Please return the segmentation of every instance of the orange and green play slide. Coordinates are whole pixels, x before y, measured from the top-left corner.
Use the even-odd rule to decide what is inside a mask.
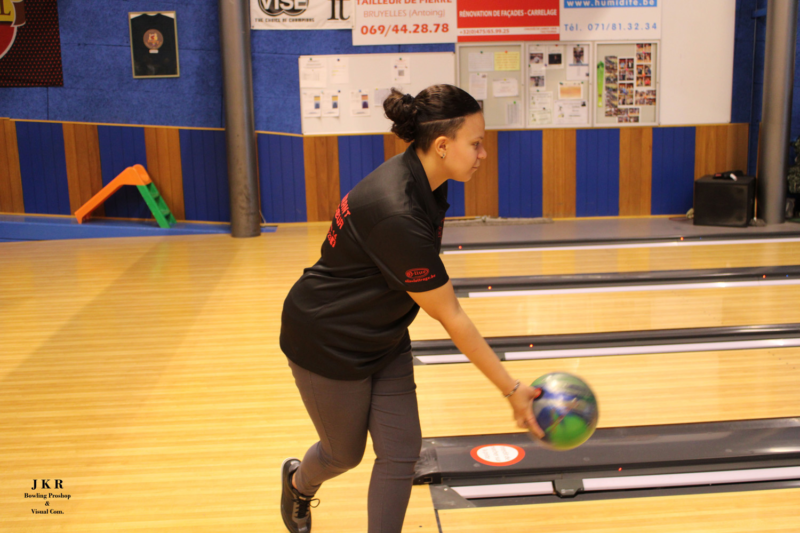
[[[124,185],[133,185],[137,187],[158,224],[162,228],[169,228],[175,224],[176,220],[145,169],[142,165],[137,164],[127,168],[116,177],[74,213],[79,224],[89,218],[91,213],[101,205],[112,195]]]

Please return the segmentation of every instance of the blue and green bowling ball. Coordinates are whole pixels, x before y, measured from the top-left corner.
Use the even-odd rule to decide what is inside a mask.
[[[545,433],[545,437],[541,441],[546,447],[556,450],[567,450],[577,447],[589,439],[596,429],[599,416],[598,404],[595,396],[589,385],[575,375],[563,372],[555,372],[543,375],[534,381],[531,386],[540,390],[541,394],[533,401],[533,411],[537,422]]]

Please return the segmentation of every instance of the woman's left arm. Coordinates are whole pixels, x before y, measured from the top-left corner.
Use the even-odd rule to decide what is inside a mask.
[[[505,395],[513,391],[517,382],[507,371],[460,305],[455,295],[452,284],[449,280],[444,286],[425,292],[409,292],[410,297],[430,316],[441,323],[461,352]],[[532,402],[537,393],[534,389],[521,383],[509,398],[514,413],[514,417],[519,427],[528,429],[535,435],[543,438],[544,434],[536,422],[532,412]]]

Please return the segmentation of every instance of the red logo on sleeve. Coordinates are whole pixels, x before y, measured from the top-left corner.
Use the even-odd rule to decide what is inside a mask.
[[[340,229],[343,228],[345,218],[351,215],[350,214],[348,199],[349,193],[348,193],[337,208],[334,217],[334,218],[326,238],[332,247],[336,247],[337,234],[335,230],[334,225]]]
[[[405,274],[408,279],[405,280],[406,283],[412,283],[430,280],[436,277],[435,273],[431,275],[429,269],[423,268],[409,269]]]

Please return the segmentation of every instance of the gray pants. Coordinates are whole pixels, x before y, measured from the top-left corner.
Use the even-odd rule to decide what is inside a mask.
[[[401,531],[410,495],[415,465],[421,449],[421,435],[411,354],[406,353],[399,356],[383,370],[366,379],[353,381],[332,380],[313,373],[289,362],[290,366],[303,401],[321,440],[309,448],[295,476],[296,486],[301,493],[310,496],[314,495],[322,483],[355,467],[361,462],[366,445],[367,431],[371,435],[376,458],[371,477],[368,498],[369,533],[397,533]]]

